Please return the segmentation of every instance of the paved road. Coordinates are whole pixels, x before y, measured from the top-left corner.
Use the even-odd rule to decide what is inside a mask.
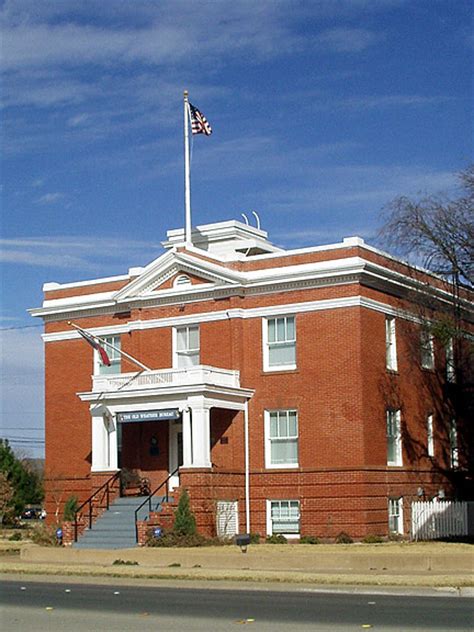
[[[369,629],[387,632],[452,632],[471,632],[474,624],[474,600],[455,597],[427,597],[357,594],[336,594],[305,591],[278,592],[259,590],[227,590],[182,588],[106,585],[5,581],[0,583],[1,630],[42,631],[116,631],[217,632],[234,629],[242,624],[257,632],[308,631],[323,632]]]

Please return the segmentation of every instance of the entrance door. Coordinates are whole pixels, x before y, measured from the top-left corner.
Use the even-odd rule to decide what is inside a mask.
[[[179,467],[183,465],[183,447],[182,424],[180,421],[170,421],[169,432],[169,475]],[[177,471],[169,480],[169,487],[170,491],[178,487],[179,487],[179,475]]]

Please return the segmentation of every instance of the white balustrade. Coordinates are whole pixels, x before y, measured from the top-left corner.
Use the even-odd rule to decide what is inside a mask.
[[[178,385],[208,384],[218,386],[240,388],[240,378],[239,371],[225,369],[203,365],[193,367],[185,368],[147,371],[93,376],[93,392],[127,391],[161,387],[168,387]]]

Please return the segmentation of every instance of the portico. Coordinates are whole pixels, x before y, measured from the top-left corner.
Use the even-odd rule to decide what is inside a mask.
[[[184,468],[211,468],[211,409],[222,409],[237,411],[246,411],[246,404],[253,394],[253,390],[241,388],[239,372],[202,365],[182,369],[175,369],[93,376],[93,386],[91,392],[77,393],[81,400],[90,404],[92,431],[92,452],[91,473],[117,472],[121,465],[119,457],[122,449],[122,427],[137,424],[156,423],[158,428],[163,428],[163,424],[168,424],[167,468],[170,475],[180,466]],[[176,475],[171,482],[174,488],[180,483]],[[162,444],[157,449],[166,449]]]

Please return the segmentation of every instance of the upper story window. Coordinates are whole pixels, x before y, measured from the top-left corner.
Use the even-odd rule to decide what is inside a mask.
[[[421,360],[421,364],[422,368],[433,370],[435,365],[434,346],[434,341],[432,333],[426,329],[422,329],[420,338]]]
[[[266,467],[271,468],[298,467],[298,425],[297,412],[294,410],[282,410],[280,411],[265,411],[265,436],[266,440],[265,453],[265,457]]]
[[[450,467],[454,469],[459,467],[459,458],[458,437],[456,419],[451,420],[449,435],[450,449]]]
[[[395,371],[397,370],[397,360],[396,339],[396,335],[395,318],[387,315],[385,323],[386,357],[386,365],[387,369]]]
[[[401,414],[400,410],[387,410],[386,415],[387,454],[387,465],[392,466],[398,466],[402,465],[402,447],[401,424]]]
[[[99,353],[95,350],[94,357],[95,370],[94,373],[103,375],[110,374],[116,374],[121,372],[121,356],[120,352],[121,348],[121,340],[120,335],[114,335],[110,336],[101,336],[101,339],[105,342],[101,344],[110,360],[110,366],[105,365],[102,361]]]
[[[453,338],[450,338],[447,343],[445,348],[446,360],[446,378],[448,382],[454,383],[456,380],[456,376],[454,354],[454,343]]]
[[[199,327],[195,325],[174,328],[173,332],[174,336],[173,347],[174,351],[173,356],[173,366],[176,368],[184,368],[194,366],[200,364],[200,346]]]
[[[433,415],[431,414],[427,416],[427,427],[426,425],[427,433],[427,452],[429,457],[434,457],[434,434]]]
[[[176,277],[173,283],[173,287],[176,288],[191,285],[191,280],[189,276],[182,274]]]
[[[268,371],[277,370],[290,370],[296,368],[296,341],[295,316],[283,316],[285,317],[267,318],[263,322],[264,362],[264,370]]]

